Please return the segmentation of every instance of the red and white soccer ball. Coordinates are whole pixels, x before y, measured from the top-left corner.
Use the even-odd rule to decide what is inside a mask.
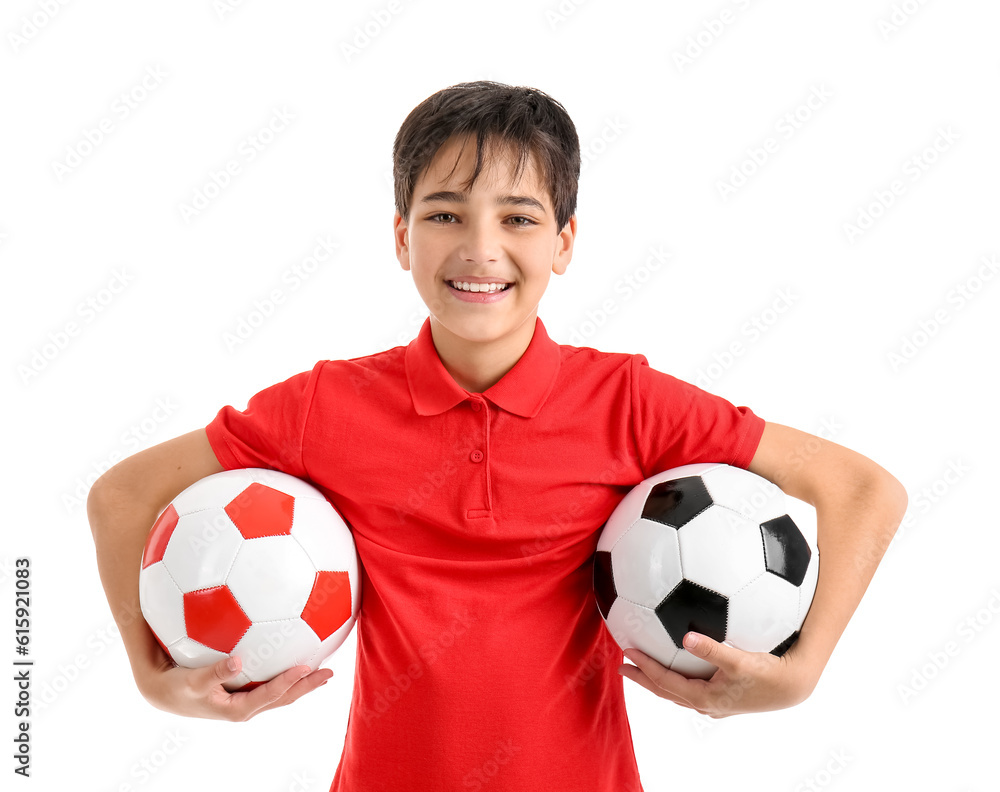
[[[177,665],[193,668],[214,664],[228,655],[242,658],[242,672],[225,686],[230,690],[249,690],[288,669],[303,664],[314,670],[343,643],[355,622],[360,602],[360,578],[355,545],[348,526],[321,492],[303,480],[271,469],[232,469],[199,480],[179,494],[158,516],[144,546],[139,579],[140,609],[161,646]]]

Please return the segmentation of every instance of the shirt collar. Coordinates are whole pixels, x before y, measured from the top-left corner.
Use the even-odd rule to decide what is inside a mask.
[[[559,345],[549,338],[540,318],[536,315],[534,332],[528,347],[512,369],[481,395],[504,410],[529,419],[538,413],[554,386],[559,369],[561,356]],[[433,343],[430,320],[427,316],[418,335],[405,349],[405,371],[415,411],[421,415],[434,415],[442,413],[470,397],[470,392],[458,385],[445,368]]]

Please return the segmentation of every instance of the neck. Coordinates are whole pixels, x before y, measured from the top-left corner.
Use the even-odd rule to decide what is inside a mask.
[[[472,393],[481,393],[496,384],[519,360],[529,345],[534,333],[536,313],[534,313],[512,332],[502,337],[482,342],[470,341],[455,335],[431,315],[431,329],[434,345],[445,368],[459,386]]]

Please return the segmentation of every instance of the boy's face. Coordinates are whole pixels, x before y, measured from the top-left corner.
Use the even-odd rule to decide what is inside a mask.
[[[395,251],[403,269],[412,272],[418,292],[430,311],[436,344],[440,339],[452,349],[463,341],[479,343],[502,340],[525,349],[533,333],[538,306],[552,272],[563,275],[571,257],[576,227],[575,215],[563,229],[557,229],[552,203],[532,156],[526,164],[518,182],[512,183],[513,163],[505,156],[497,156],[491,168],[484,167],[470,192],[463,192],[463,183],[470,177],[475,165],[475,140],[469,137],[463,151],[460,137],[447,140],[414,187],[409,222],[394,214]],[[467,278],[485,278],[511,283],[500,299],[486,302],[464,300],[448,282]],[[458,164],[450,178],[446,178],[458,156]]]

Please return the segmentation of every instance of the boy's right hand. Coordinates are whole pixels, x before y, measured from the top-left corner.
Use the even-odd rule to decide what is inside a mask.
[[[140,693],[154,706],[165,711],[184,716],[243,722],[266,710],[290,704],[305,694],[326,683],[333,674],[333,670],[322,668],[312,671],[305,665],[293,667],[264,684],[245,692],[228,692],[222,684],[238,675],[241,666],[238,658],[225,658],[211,666],[194,669],[174,666],[169,658],[163,655],[164,663],[139,683]]]
[[[115,465],[95,482],[88,497],[87,508],[96,548],[99,572],[140,692],[154,707],[180,715],[242,722],[267,709],[287,705],[327,681],[333,673],[328,668],[301,675],[309,666],[293,668],[251,691],[231,693],[222,686],[237,675],[240,667],[229,669],[226,658],[211,666],[195,669],[177,667],[161,648],[144,619],[135,617],[141,613],[139,586],[140,561],[149,531],[159,513],[184,489],[200,479],[224,470],[211,446],[205,429],[199,429],[136,453]]]

